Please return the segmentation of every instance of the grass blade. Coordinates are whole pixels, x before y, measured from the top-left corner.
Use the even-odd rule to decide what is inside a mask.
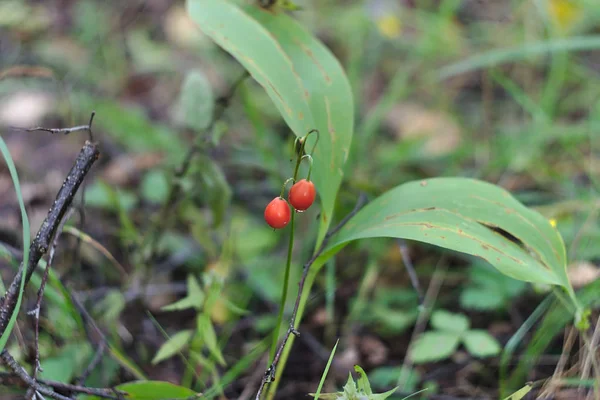
[[[25,274],[24,270],[28,264],[29,260],[30,242],[30,227],[22,195],[17,171],[7,146],[2,137],[0,137],[0,150],[7,164],[15,190],[21,213],[22,223],[23,260],[21,265],[23,278]],[[16,307],[9,320],[9,322],[5,330],[0,338],[0,351],[3,350],[14,326],[21,304],[24,287],[25,279],[21,279],[21,282]]]

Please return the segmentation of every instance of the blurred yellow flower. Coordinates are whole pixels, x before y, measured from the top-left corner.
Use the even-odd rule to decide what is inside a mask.
[[[383,36],[389,39],[393,39],[398,37],[401,32],[401,24],[400,19],[396,16],[392,14],[388,14],[379,18],[378,18],[376,23],[379,31]]]
[[[554,227],[558,226],[557,225],[557,223],[556,219],[553,218],[549,220],[550,224]]]
[[[581,17],[583,9],[583,3],[579,0],[549,0],[549,14],[554,24],[556,24],[559,29],[565,31],[572,27],[579,19]]]

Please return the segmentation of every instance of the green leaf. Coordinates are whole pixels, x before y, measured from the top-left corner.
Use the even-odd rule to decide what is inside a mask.
[[[245,10],[265,27],[275,38],[292,62],[295,70],[301,78],[304,87],[308,94],[308,103],[316,129],[321,133],[314,155],[313,177],[322,201],[320,239],[324,236],[333,215],[334,204],[343,176],[343,167],[348,157],[354,129],[354,108],[353,95],[347,78],[339,62],[328,49],[301,25],[284,13],[275,15],[255,7],[246,6]],[[294,131],[299,136],[307,133]]]
[[[283,13],[274,14],[257,7],[247,6],[242,9],[225,0],[189,0],[187,6],[190,16],[208,36],[237,59],[265,90],[288,125],[297,136],[303,136],[312,129],[319,129],[320,137],[314,155],[313,177],[322,201],[320,241],[323,237],[331,221],[335,200],[342,178],[342,168],[347,158],[352,137],[354,116],[352,93],[345,75],[339,63],[327,48],[291,18]],[[309,138],[308,149],[312,148],[315,137]]]
[[[514,393],[503,399],[506,400],[520,400],[524,398],[532,389],[532,386],[528,385],[526,385]]]
[[[566,251],[560,234],[542,215],[524,206],[507,192],[499,187],[485,182],[464,178],[436,178],[418,182],[411,182],[398,186],[379,197],[359,211],[333,238],[322,258],[329,257],[350,241],[363,238],[388,237],[411,239],[469,254],[483,259],[506,275],[519,280],[563,286],[574,301],[574,294],[566,273]],[[499,232],[505,231],[522,243],[516,243]]]
[[[440,310],[433,312],[431,318],[431,323],[433,327],[441,331],[448,331],[450,332],[461,333],[469,329],[470,323],[469,319],[465,315],[452,313],[444,310]]]
[[[42,379],[64,382],[70,381],[75,375],[81,371],[81,368],[85,368],[85,363],[88,362],[88,358],[92,351],[90,345],[87,343],[74,343],[67,345],[61,349],[60,353],[56,356],[44,359],[41,363],[42,368],[41,377]]]
[[[310,394],[317,399],[319,398],[321,391],[326,379],[328,372],[333,360],[339,341],[339,339],[338,339],[332,350],[324,371],[321,378],[315,394]]]
[[[121,189],[115,188],[105,182],[98,180],[89,186],[86,191],[86,206],[90,206],[112,211],[116,211],[120,209],[127,211],[132,209],[135,205],[137,200],[135,195],[128,191]]]
[[[144,175],[141,185],[142,195],[147,201],[162,204],[166,200],[169,189],[169,184],[163,171],[153,170]]]
[[[157,364],[162,361],[171,357],[181,351],[189,342],[192,336],[193,332],[192,330],[183,330],[178,332],[172,336],[160,347],[152,361],[152,364]]]
[[[600,35],[584,36],[554,39],[546,41],[530,42],[522,46],[513,48],[492,50],[484,53],[478,52],[476,55],[445,67],[440,70],[438,75],[440,79],[445,79],[474,70],[491,67],[507,62],[516,61],[533,57],[537,55],[545,55],[552,53],[575,51],[596,50],[600,48]]]
[[[199,396],[201,395],[187,388],[181,387],[168,382],[156,381],[135,381],[116,386],[116,389],[128,393],[125,397],[126,399],[135,400],[163,400],[167,399],[172,400],[182,400],[190,398],[193,396]]]
[[[192,274],[189,274],[187,278],[187,285],[188,293],[186,297],[174,303],[165,306],[160,309],[164,311],[169,311],[182,310],[192,308],[201,309],[204,303],[205,296],[203,291],[196,279]]]
[[[410,349],[410,358],[415,364],[431,362],[442,360],[451,356],[457,348],[460,340],[461,335],[452,332],[430,331],[420,336],[413,344]]]
[[[486,331],[482,330],[470,330],[463,335],[463,342],[469,353],[477,357],[483,358],[498,355],[501,349],[496,339]]]
[[[357,386],[358,390],[364,394],[368,395],[372,395],[372,390],[366,373],[365,372],[359,365],[355,365],[354,368],[357,373],[358,373],[359,377],[358,376]]]
[[[0,150],[9,170],[16,193],[21,215],[22,225],[23,259],[21,265],[21,271],[23,275],[29,263],[30,243],[30,226],[22,195],[17,171],[5,141],[0,136]],[[21,279],[17,301],[13,312],[10,317],[7,325],[0,338],[0,351],[3,350],[9,338],[17,318],[21,305],[24,289],[25,279]]]
[[[212,88],[204,73],[200,70],[191,70],[186,76],[183,82],[175,113],[175,117],[178,122],[184,126],[192,129],[203,130],[208,127],[212,119],[214,107],[214,98]]]
[[[217,336],[212,323],[209,316],[204,314],[198,316],[197,323],[197,330],[199,335],[203,340],[210,353],[213,355],[220,365],[224,366],[226,364],[220,348],[218,343]]]
[[[90,110],[95,110],[97,114],[104,116],[94,121],[94,125],[111,136],[117,142],[131,151],[139,153],[147,151],[156,151],[165,152],[169,160],[177,161],[183,158],[186,148],[177,133],[172,129],[155,121],[150,120],[142,108],[129,105],[119,104],[114,98],[106,99],[91,96],[84,93],[74,93],[72,100],[74,104],[78,104],[81,109]]]
[[[126,300],[124,294],[119,290],[110,290],[102,300],[94,305],[94,308],[97,313],[102,316],[102,320],[108,323],[114,323],[119,317],[121,313],[124,309],[126,305]]]
[[[208,157],[198,157],[190,173],[190,177],[187,181],[192,188],[192,197],[210,206],[213,216],[213,227],[220,225],[231,202],[232,192],[226,177],[222,169],[215,161]]]
[[[490,290],[486,287],[467,287],[461,292],[460,299],[460,303],[463,308],[477,310],[492,310],[499,309],[504,303],[504,298],[498,290]]]

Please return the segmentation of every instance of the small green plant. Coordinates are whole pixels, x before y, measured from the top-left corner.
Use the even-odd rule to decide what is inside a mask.
[[[397,387],[390,390],[384,393],[377,394],[373,392],[367,376],[363,369],[359,366],[355,365],[355,370],[359,375],[358,381],[354,381],[351,374],[349,374],[348,380],[344,387],[342,392],[326,393],[315,396],[315,394],[311,394],[315,399],[332,400],[384,400],[391,396],[397,389]]]
[[[186,297],[162,308],[166,311],[177,311],[191,308],[197,310],[196,328],[179,331],[168,339],[157,352],[151,363],[156,364],[176,354],[189,345],[195,359],[205,365],[210,365],[215,362],[224,367],[225,361],[220,349],[216,333],[210,316],[216,302],[222,294],[223,281],[214,274],[203,274],[204,284],[202,288],[194,276],[188,275],[187,285],[188,293]],[[203,347],[207,349],[212,358],[206,359],[202,354]]]
[[[511,278],[479,262],[475,262],[469,269],[470,280],[470,284],[463,289],[461,293],[460,300],[461,306],[466,309],[481,310],[498,310],[504,308],[510,301],[524,292],[527,287],[526,283]]]
[[[411,347],[409,353],[411,360],[417,364],[443,360],[451,356],[462,342],[466,349],[472,356],[484,358],[497,355],[501,349],[496,339],[484,330],[470,329],[470,321],[465,315],[452,313],[442,310],[433,312],[431,319],[431,324],[434,329],[425,333],[414,342]]]

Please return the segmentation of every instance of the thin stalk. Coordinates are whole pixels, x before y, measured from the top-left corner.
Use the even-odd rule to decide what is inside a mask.
[[[281,325],[283,321],[283,317],[288,291],[292,257],[294,240],[295,212],[292,212],[290,226],[290,235],[289,239],[285,273],[280,306],[277,320],[273,336],[273,340],[270,351],[270,356],[269,358],[271,362],[273,361],[276,353]],[[294,183],[296,182],[299,169],[302,160],[302,156],[306,140],[304,140],[301,146],[294,170],[292,181]],[[283,197],[283,191],[289,179],[284,183],[284,187],[282,190],[281,197]]]
[[[273,341],[271,346],[269,359],[272,362],[274,358],[277,348],[280,330],[283,320],[283,316],[288,293],[289,281],[293,248],[294,236],[294,231],[295,213],[292,213],[290,225],[290,235],[289,239],[285,273],[284,278],[284,282],[282,291],[281,302],[276,325],[273,335]]]
[[[271,383],[266,394],[266,399],[269,400],[273,399],[295,337],[300,335],[297,328],[302,318],[306,303],[309,297],[311,287],[318,272],[324,264],[325,260],[320,257],[327,246],[330,238],[338,232],[362,207],[366,202],[366,196],[361,194],[354,209],[334,228],[326,234],[318,249],[307,263],[304,264],[302,276],[299,283],[298,293],[296,299],[289,327],[280,345],[270,366],[266,371],[256,396],[255,400],[260,400],[264,389],[267,383]]]

